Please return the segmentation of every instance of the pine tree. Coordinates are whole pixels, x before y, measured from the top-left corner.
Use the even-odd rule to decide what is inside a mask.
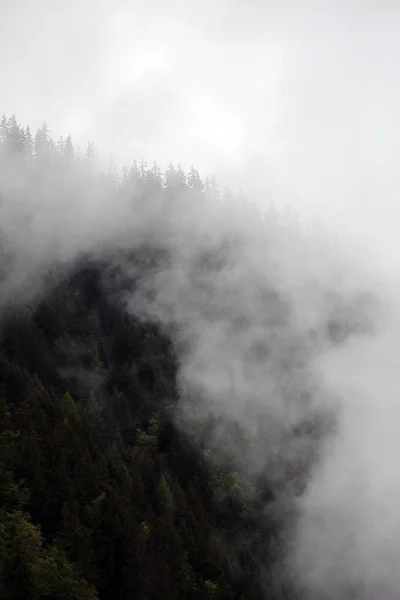
[[[200,192],[204,190],[204,185],[201,179],[198,171],[192,166],[190,171],[187,176],[187,183],[189,188],[194,190]]]
[[[41,128],[39,128],[35,136],[34,147],[34,153],[35,157],[39,158],[44,156],[48,156],[53,148],[53,143],[50,137],[49,133],[49,129],[46,122],[44,122]]]
[[[7,124],[7,133],[6,137],[4,141],[4,146],[9,154],[15,154],[21,152],[24,148],[24,132],[21,128],[17,122],[15,114],[8,119]]]
[[[33,156],[34,148],[34,141],[32,136],[30,127],[28,125],[25,129],[24,136],[24,143],[26,154],[29,156]]]

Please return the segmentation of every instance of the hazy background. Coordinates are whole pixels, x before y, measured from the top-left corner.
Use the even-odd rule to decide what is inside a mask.
[[[203,174],[215,173],[220,183],[242,188],[258,202],[290,203],[305,215],[318,215],[353,232],[367,233],[368,245],[385,257],[386,266],[394,266],[391,247],[397,239],[400,131],[400,74],[400,8],[395,2],[372,0],[365,2],[230,0],[204,0],[200,2],[148,0],[17,0],[11,3],[2,0],[0,7],[1,112],[16,113],[20,122],[37,126],[46,119],[54,137],[71,132],[76,143],[85,146],[88,138],[93,139],[107,159],[109,151],[118,163],[143,157],[150,162],[156,157],[162,167],[170,160],[182,162],[187,170],[193,162]]]

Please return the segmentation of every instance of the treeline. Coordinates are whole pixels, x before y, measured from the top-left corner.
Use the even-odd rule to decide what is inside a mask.
[[[49,128],[46,122],[33,135],[29,126],[23,128],[18,122],[15,115],[8,117],[4,114],[0,120],[0,150],[4,161],[16,156],[38,161],[38,165],[42,170],[44,166],[51,169],[61,168],[62,169],[74,167],[86,170],[86,175],[92,168],[91,175],[95,174],[105,183],[117,189],[140,182],[146,185],[146,193],[153,194],[159,189],[173,189],[174,193],[187,189],[202,192],[213,199],[220,199],[224,201],[230,201],[235,197],[240,200],[246,199],[241,193],[234,195],[227,187],[220,193],[215,177],[202,179],[193,165],[187,173],[181,164],[174,166],[171,162],[164,173],[155,160],[150,167],[144,160],[138,161],[134,160],[132,164],[119,169],[110,157],[105,169],[100,163],[99,154],[93,142],[89,141],[85,151],[74,147],[71,135],[61,137],[56,141],[52,139]]]

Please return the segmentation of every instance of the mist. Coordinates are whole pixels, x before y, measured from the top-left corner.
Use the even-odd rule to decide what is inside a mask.
[[[168,35],[160,28],[165,8],[153,2],[154,17],[139,3],[120,3],[116,13],[104,2],[99,10],[86,1],[83,14],[91,21],[90,38],[96,60],[63,47],[64,64],[54,63],[50,69],[65,86],[56,90],[56,102],[48,102],[44,74],[41,89],[12,87],[12,64],[38,72],[46,63],[44,46],[36,45],[37,63],[16,53],[4,73],[6,110],[36,126],[49,117],[65,136],[70,131],[84,142],[94,136],[121,161],[146,155],[189,162],[220,175],[223,183],[244,187],[250,201],[199,193],[177,193],[167,200],[158,190],[144,202],[137,181],[118,185],[91,160],[54,163],[45,152],[33,160],[3,145],[0,163],[0,228],[3,254],[0,287],[0,326],[10,308],[36,302],[48,290],[51,267],[68,270],[83,256],[113,256],[132,288],[112,291],[132,314],[158,325],[171,336],[179,359],[179,424],[200,437],[218,464],[233,464],[251,480],[264,477],[274,486],[277,519],[282,519],[285,555],[278,560],[277,579],[291,579],[300,599],[397,598],[400,587],[397,559],[400,553],[400,479],[395,468],[398,450],[400,362],[397,358],[400,336],[399,287],[397,282],[398,104],[399,89],[394,58],[398,56],[399,12],[386,5],[337,9],[285,4],[286,11],[237,2],[238,15],[222,27],[228,8],[220,1],[214,22],[208,28],[210,7],[206,2],[194,23],[191,13],[175,2],[168,17]],[[9,39],[1,37],[4,49],[21,27],[29,40],[28,9],[17,4],[9,14]],[[140,259],[149,246],[160,253],[146,271],[125,257],[132,249]],[[148,56],[153,43],[160,50],[141,73],[130,67],[129,55]],[[196,67],[184,83],[176,74],[186,66],[179,53],[184,47]],[[129,23],[145,26],[138,48],[128,44]],[[33,21],[49,10],[56,25],[74,11],[53,12],[43,1]],[[230,108],[233,118],[216,134],[218,114]],[[208,115],[192,116],[193,99],[208,107]],[[213,57],[217,49],[217,66],[207,73],[202,56]],[[67,110],[66,95],[73,83],[72,111]],[[90,70],[93,80],[80,88]],[[79,20],[82,41],[85,28]]]

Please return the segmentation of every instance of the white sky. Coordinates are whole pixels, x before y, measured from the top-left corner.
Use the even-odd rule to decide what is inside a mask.
[[[0,0],[0,112],[15,113],[21,122],[36,126],[46,119],[55,136],[71,132],[76,143],[92,138],[106,157],[110,151],[117,162],[130,162],[134,158],[157,159],[163,167],[169,160],[181,161],[188,170],[193,162],[204,175],[215,172],[220,182],[242,187],[255,199],[289,203],[307,214],[314,213],[354,231],[365,232],[388,257],[398,235],[400,160],[400,4],[393,0],[292,0],[272,1],[264,0],[108,0]]]

